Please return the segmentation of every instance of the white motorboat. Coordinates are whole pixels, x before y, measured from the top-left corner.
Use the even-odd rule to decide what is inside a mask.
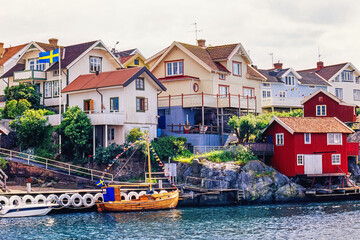
[[[0,218],[3,217],[21,217],[38,216],[42,216],[47,214],[51,211],[53,207],[57,207],[59,205],[57,204],[53,204],[47,203],[49,204],[40,204],[22,205],[18,205],[2,206],[0,203]]]

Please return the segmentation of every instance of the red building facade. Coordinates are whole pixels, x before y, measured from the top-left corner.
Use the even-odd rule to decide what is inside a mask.
[[[271,164],[275,169],[289,177],[293,177],[297,175],[316,175],[342,173],[348,174],[348,156],[355,156],[359,154],[359,143],[347,143],[347,134],[354,132],[339,120],[335,118],[326,117],[320,118],[313,117],[291,118],[274,117],[271,121],[269,127],[265,129],[263,133],[266,137],[268,142],[273,142],[274,146],[274,153]]]
[[[304,113],[304,117],[335,117],[344,122],[356,122],[356,110],[357,106],[355,105],[346,103],[332,94],[320,89],[302,101]]]

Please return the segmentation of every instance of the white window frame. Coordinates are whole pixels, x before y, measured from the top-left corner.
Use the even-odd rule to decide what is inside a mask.
[[[284,146],[284,133],[279,133],[275,134],[275,136],[276,146]]]
[[[340,82],[340,75],[338,75],[334,78],[334,82]]]
[[[281,98],[285,98],[286,96],[286,95],[285,91],[279,91],[279,97]]]
[[[240,76],[241,78],[242,74],[242,64],[241,62],[237,62],[233,61],[232,64],[233,75],[236,76]]]
[[[342,100],[343,98],[343,88],[335,88],[335,96]]]
[[[29,61],[29,69],[31,70],[44,71],[45,69],[45,63],[39,63],[39,59],[38,58],[35,58],[27,60]]]
[[[100,57],[94,56],[90,56],[89,63],[89,69],[91,73],[94,73],[98,71],[99,72],[101,72],[102,66],[102,58]]]
[[[325,105],[316,105],[316,116],[326,116],[327,110],[327,106]],[[318,109],[320,109],[319,113],[321,114],[318,114]]]
[[[271,90],[262,90],[262,97],[265,98],[270,98],[271,96]]]
[[[342,133],[327,133],[327,144],[330,145],[342,145]]]
[[[229,91],[229,86],[219,85],[219,98],[227,98],[229,95],[230,89]]]
[[[353,71],[345,70],[341,73],[341,75],[342,81],[347,82],[353,82]]]
[[[304,144],[311,144],[311,133],[304,133]],[[307,134],[309,137],[308,142],[307,140],[307,136],[306,138]]]
[[[51,98],[52,96],[52,82],[45,82],[44,85],[44,98]]]
[[[262,87],[268,88],[271,87],[271,84],[269,83],[264,83],[263,82]]]
[[[177,60],[179,61],[175,61],[167,62],[165,63],[166,67],[166,76],[180,76],[184,75],[184,61],[182,60]]]
[[[136,78],[135,83],[136,81],[136,90],[145,90],[145,79],[143,78]]]
[[[297,157],[297,166],[303,166],[304,164],[304,155],[302,154],[298,154]]]
[[[115,140],[115,128],[113,127],[108,127],[108,141],[112,141]]]
[[[247,87],[243,87],[243,93],[245,97],[249,96],[250,97],[254,97],[254,89],[252,88]]]
[[[353,92],[353,97],[355,101],[360,101],[360,90],[358,89],[354,89]]]
[[[293,76],[286,76],[285,79],[285,84],[290,86],[294,86],[295,84],[295,77]]]
[[[55,81],[53,81],[53,97],[58,97],[60,93],[60,91],[59,80]]]
[[[333,154],[331,155],[332,165],[341,165],[341,154]]]

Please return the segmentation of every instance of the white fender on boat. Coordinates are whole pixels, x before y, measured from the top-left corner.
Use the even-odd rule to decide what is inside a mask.
[[[103,199],[103,194],[101,193],[97,193],[94,197],[95,202],[103,202],[104,198]]]
[[[34,205],[35,200],[33,196],[29,195],[26,195],[22,197],[23,204],[26,205]],[[30,204],[28,204],[28,201],[30,201]]]
[[[166,190],[162,190],[161,189],[160,194],[164,193],[168,193],[167,192]]]
[[[2,206],[9,206],[10,204],[9,199],[8,198],[4,196],[0,196],[0,204],[2,204]]]
[[[156,191],[154,191],[154,194],[160,194]]]
[[[34,200],[34,204],[45,204],[47,199],[44,195],[37,195]]]
[[[148,194],[145,192],[147,191],[140,191],[138,195],[140,196]]]
[[[121,200],[129,200],[129,198],[127,194],[123,192],[121,192]],[[125,199],[122,199],[123,198]]]
[[[132,192],[134,191],[128,193],[128,199],[130,200],[134,199],[135,196],[135,199],[139,199],[139,194],[136,192]]]
[[[83,204],[83,200],[81,195],[77,193],[75,194],[74,194],[71,196],[72,206],[78,208],[76,207],[81,207]]]
[[[59,199],[59,197],[58,196],[54,194],[50,194],[47,198],[46,200],[46,204],[51,203],[53,203],[60,204]]]
[[[69,207],[72,203],[71,197],[67,194],[62,194],[61,196],[60,194],[59,201],[60,205],[64,207]],[[65,200],[67,201],[64,201]]]
[[[94,206],[95,204],[95,200],[93,195],[89,194],[86,194],[82,197],[83,203],[84,206],[89,208],[90,207]],[[90,200],[90,202],[87,201]]]
[[[18,196],[16,195],[12,196],[11,195],[9,202],[9,204],[14,206],[15,205],[23,205],[22,199]]]

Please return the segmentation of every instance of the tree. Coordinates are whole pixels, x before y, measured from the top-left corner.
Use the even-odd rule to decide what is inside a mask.
[[[37,110],[29,109],[24,112],[22,116],[11,122],[10,123],[10,127],[16,130],[17,135],[19,143],[22,149],[35,148],[48,149],[51,145],[51,134],[53,129],[51,125],[48,124],[47,119],[44,117],[46,110]]]
[[[143,136],[144,136],[144,132],[142,132],[140,128],[133,128],[133,130],[132,128],[126,137],[126,141],[129,143],[132,143],[138,140]]]
[[[191,156],[191,152],[186,148],[186,145],[187,139],[183,137],[166,136],[159,138],[155,138],[151,143],[160,159],[163,161],[167,161],[169,157],[184,156]]]
[[[93,132],[93,127],[90,120],[86,114],[77,106],[66,109],[65,113],[62,114],[63,118],[61,124],[58,126],[57,131],[62,137],[62,147],[63,153],[70,157],[83,158],[88,155],[91,154],[92,150]]]
[[[23,115],[23,114],[26,110],[30,109],[31,105],[26,99],[22,99],[18,100],[12,99],[14,100],[7,101],[3,113],[3,118],[8,118],[13,119],[19,116]]]
[[[36,110],[40,108],[40,100],[42,95],[36,91],[36,88],[34,84],[20,84],[16,86],[6,87],[4,91],[6,101],[16,100],[25,99],[30,103],[32,108]]]

